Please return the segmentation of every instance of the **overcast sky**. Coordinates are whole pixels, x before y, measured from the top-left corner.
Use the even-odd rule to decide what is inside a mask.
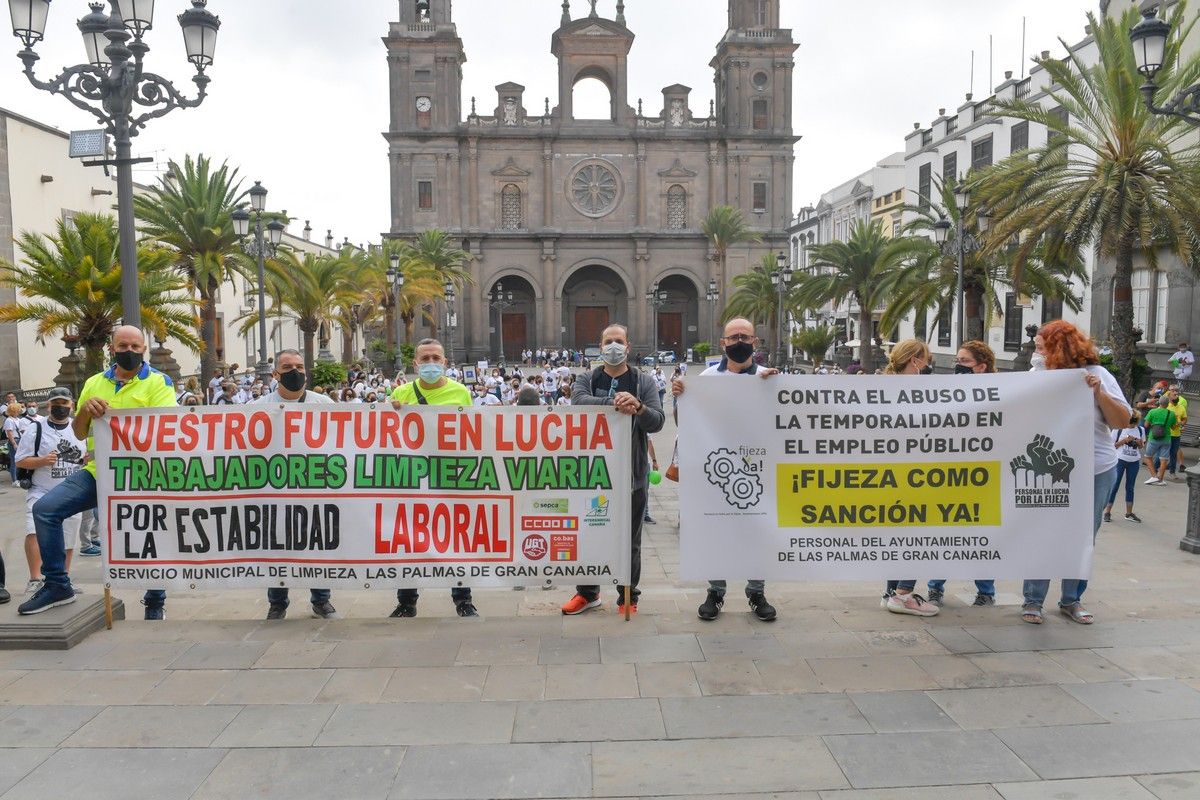
[[[199,109],[179,111],[151,123],[135,143],[135,153],[165,160],[200,151],[239,166],[246,180],[261,180],[270,191],[269,205],[299,219],[290,230],[297,234],[309,218],[319,240],[327,229],[356,243],[377,242],[389,223],[388,170],[383,132],[388,120],[387,69],[382,38],[398,15],[398,0],[210,0],[209,7],[222,21],[209,97]],[[957,108],[971,87],[971,51],[975,50],[974,97],[989,94],[989,34],[993,42],[992,85],[1000,83],[1004,70],[1021,71],[1022,16],[1026,19],[1026,57],[1046,49],[1062,53],[1059,36],[1072,42],[1082,38],[1086,11],[1099,5],[1092,0],[848,0],[782,0],[782,23],[797,41],[793,124],[797,135],[794,206],[813,203],[821,193],[871,167],[879,158],[903,148],[903,138],[917,120],[928,126],[940,107]],[[454,0],[454,15],[468,60],[464,68],[463,108],[474,94],[484,115],[494,107],[495,85],[510,80],[525,85],[528,112],[541,113],[542,97],[558,95],[550,39],[561,18],[560,0]],[[692,113],[705,117],[714,90],[709,62],[726,23],[726,0],[627,0],[627,23],[636,36],[629,63],[630,106],[644,97],[646,115],[659,113],[662,87],[678,82],[692,87]],[[23,77],[14,38],[0,57],[0,106],[64,129],[93,127],[91,118],[64,100],[33,89]],[[175,15],[191,5],[185,0],[158,0],[155,29],[148,35],[148,68],[195,94]],[[39,47],[39,77],[82,59],[83,46],[73,22],[88,12],[85,0],[56,0],[45,40]],[[599,14],[612,18],[616,0],[599,0]],[[572,0],[573,17],[587,16],[588,2]],[[136,179],[151,183],[156,173],[144,164]]]

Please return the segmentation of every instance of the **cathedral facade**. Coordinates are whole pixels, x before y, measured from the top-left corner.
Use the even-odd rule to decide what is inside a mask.
[[[474,258],[471,284],[437,318],[456,322],[454,330],[440,332],[459,360],[496,359],[502,347],[510,361],[525,347],[584,348],[599,342],[600,333],[609,323],[627,324],[634,351],[683,350],[700,341],[713,341],[733,277],[753,267],[767,252],[786,251],[792,202],[792,90],[794,45],[790,30],[779,28],[779,0],[728,0],[728,26],[712,59],[716,100],[706,109],[692,108],[689,86],[669,85],[647,106],[628,102],[627,58],[635,39],[619,1],[614,19],[601,17],[592,1],[588,15],[574,20],[567,0],[550,45],[558,65],[558,96],[537,102],[516,81],[499,83],[494,99],[462,101],[461,88],[465,51],[454,22],[451,0],[400,0],[400,16],[385,39],[390,77],[390,123],[387,138],[391,183],[391,238],[404,239],[434,227],[449,232]],[[710,208],[725,204],[739,208],[763,242],[731,248],[722,275],[700,226]],[[607,119],[577,119],[572,108],[574,86],[589,77],[606,85],[611,101]],[[491,303],[496,285],[502,286],[504,304]],[[655,304],[647,298],[655,284],[660,290]]]

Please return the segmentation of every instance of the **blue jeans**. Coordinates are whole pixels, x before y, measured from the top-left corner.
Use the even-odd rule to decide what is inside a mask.
[[[899,589],[910,592],[914,590],[917,581],[914,579],[910,580],[890,580],[886,582],[886,591],[889,593],[893,593]]]
[[[1094,507],[1093,542],[1102,523],[1103,507],[1117,476],[1119,464],[1106,471],[1094,475]],[[1088,585],[1087,579],[1070,579],[1064,578],[1061,582],[1061,598],[1059,602],[1060,609],[1079,604]],[[1042,607],[1049,590],[1050,579],[1032,580],[1026,579],[1023,584],[1024,604]]]
[[[995,581],[990,578],[985,580],[975,580],[975,585],[978,593],[989,596],[995,596]],[[930,592],[935,591],[944,591],[944,587],[946,583],[946,579],[932,579],[928,581],[928,588]]]
[[[92,474],[82,469],[68,477],[34,504],[33,511],[35,530],[42,561],[42,574],[46,584],[67,588],[71,585],[66,571],[63,520],[85,511],[93,511],[97,506],[96,484]],[[149,607],[163,607],[166,595],[165,590],[147,590],[143,602]]]
[[[289,603],[289,588],[272,587],[267,589],[267,599],[272,605],[279,604],[283,604],[286,608]],[[329,601],[331,597],[331,590],[327,589],[310,589],[310,600],[311,604],[316,605]]]
[[[1135,482],[1140,468],[1140,461],[1118,461],[1113,484],[1107,499],[1106,507],[1112,507],[1122,480],[1125,480],[1125,501],[1128,506],[1132,506],[1134,499]]]

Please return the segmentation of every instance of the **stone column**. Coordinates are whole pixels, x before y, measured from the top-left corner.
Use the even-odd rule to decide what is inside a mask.
[[[553,212],[554,198],[553,185],[554,181],[553,158],[552,146],[548,142],[543,145],[542,164],[542,178],[543,195],[542,202],[543,206],[542,221],[542,227],[548,230],[554,226],[554,216]]]
[[[468,156],[469,162],[468,175],[469,185],[467,190],[469,206],[469,213],[468,217],[470,228],[476,231],[479,227],[478,168],[478,154],[477,139],[471,138],[468,145]]]
[[[636,165],[637,197],[637,212],[636,229],[641,230],[646,229],[647,219],[646,207],[647,203],[646,188],[646,149],[644,143],[638,142],[635,159]]]

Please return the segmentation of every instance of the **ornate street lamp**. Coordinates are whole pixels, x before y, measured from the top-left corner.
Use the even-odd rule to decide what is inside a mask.
[[[456,316],[453,305],[456,297],[455,287],[453,283],[450,279],[446,279],[443,286],[444,292],[443,296],[446,306],[446,329],[448,333],[448,358],[452,363],[454,360],[454,336],[456,324]]]
[[[91,2],[90,13],[77,22],[83,39],[88,62],[67,68],[51,81],[37,79],[33,70],[39,58],[33,47],[44,38],[51,0],[9,0],[13,33],[25,46],[17,55],[24,64],[24,72],[32,85],[53,94],[60,94],[77,107],[93,114],[115,141],[115,158],[85,163],[89,165],[116,165],[123,322],[141,327],[133,195],[132,164],[153,159],[132,159],[132,140],[151,119],[163,116],[177,108],[195,108],[203,102],[210,79],[204,72],[212,63],[220,20],[205,8],[207,0],[192,0],[192,8],[179,15],[188,60],[196,67],[193,81],[199,90],[196,99],[185,98],[171,82],[142,68],[149,48],[142,39],[153,26],[154,0],[108,0],[112,12],[105,16],[103,2]],[[145,107],[143,113],[135,113],[135,106]]]
[[[772,282],[778,293],[777,316],[777,350],[776,361],[777,367],[782,369],[784,365],[784,340],[786,325],[784,317],[784,300],[793,276],[793,271],[789,266],[787,256],[784,252],[780,251],[776,258],[777,269],[771,274]]]
[[[710,328],[713,332],[718,334],[716,338],[720,339],[719,334],[716,330],[716,318],[715,313],[716,303],[719,299],[719,291],[717,283],[715,279],[710,279],[707,287],[706,298],[709,304],[710,310]],[[714,347],[716,346],[714,339]]]
[[[389,266],[386,274],[392,288],[394,301],[393,312],[393,329],[395,344],[394,369],[398,374],[403,368],[403,359],[400,347],[401,329],[400,297],[406,277],[400,267],[400,256],[393,252],[389,258]]]
[[[501,283],[497,282],[489,296],[489,307],[497,312],[497,325],[499,348],[499,354],[498,363],[505,364],[506,358],[503,336],[503,312],[515,304],[514,295],[511,290],[505,292]]]
[[[1200,127],[1200,83],[1183,89],[1162,107],[1155,106],[1155,96],[1159,87],[1153,81],[1166,60],[1167,43],[1173,27],[1167,22],[1157,18],[1158,6],[1151,6],[1142,10],[1143,18],[1129,33],[1138,70],[1145,79],[1141,89],[1146,107],[1154,114],[1177,117],[1194,126]]]
[[[668,302],[668,292],[659,289],[659,284],[656,282],[651,285],[646,294],[646,299],[652,310],[652,329],[653,333],[652,344],[652,358],[655,366],[659,365],[659,348],[658,311]]]
[[[264,383],[269,384],[272,369],[268,360],[265,307],[265,259],[268,246],[272,254],[281,242],[286,226],[277,219],[272,219],[266,224],[268,241],[264,242],[264,233],[263,218],[268,191],[257,180],[249,192],[255,225],[255,239],[254,248],[257,258],[258,296],[258,322],[259,360],[257,366],[257,373]],[[239,206],[231,215],[235,233],[240,238],[249,234],[249,225],[252,214]]]
[[[954,224],[943,217],[933,224],[935,241],[944,253],[955,254],[957,263],[956,294],[957,311],[956,318],[957,337],[955,343],[959,348],[965,339],[964,277],[964,260],[966,255],[978,251],[981,246],[977,239],[964,231],[964,219],[970,206],[970,193],[965,184],[961,183],[954,189],[955,206],[958,212]],[[981,233],[987,230],[990,224],[990,215],[986,209],[979,209],[976,214],[977,229]],[[947,241],[952,226],[955,230],[955,239],[951,242]]]

